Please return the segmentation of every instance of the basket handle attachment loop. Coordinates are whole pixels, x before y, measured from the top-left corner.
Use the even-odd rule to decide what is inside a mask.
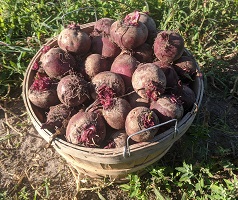
[[[134,136],[135,135],[140,134],[144,132],[152,129],[155,128],[162,126],[171,122],[174,122],[175,120],[175,124],[173,137],[175,137],[177,135],[178,131],[178,120],[176,119],[172,119],[168,121],[166,121],[166,122],[155,125],[146,129],[144,129],[134,133],[131,135],[127,137],[126,145],[124,149],[123,156],[124,158],[129,157],[130,157],[130,147],[129,142],[130,138]]]

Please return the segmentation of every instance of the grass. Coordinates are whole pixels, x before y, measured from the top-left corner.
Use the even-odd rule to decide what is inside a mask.
[[[238,0],[224,0],[202,0],[157,0],[138,1],[134,0],[113,1],[93,0],[83,1],[66,0],[51,1],[41,0],[37,2],[29,0],[0,0],[0,25],[1,29],[0,36],[0,103],[21,98],[21,86],[28,63],[41,46],[50,38],[58,34],[67,23],[74,21],[81,23],[86,23],[102,17],[111,17],[117,19],[136,9],[150,11],[151,16],[155,19],[158,29],[172,29],[177,31],[185,38],[186,46],[194,55],[204,74],[206,88],[205,93],[206,99],[218,100],[231,99],[237,104],[237,68],[232,68],[237,62],[238,44],[237,46]],[[229,121],[229,109],[222,115],[214,114],[219,119],[211,119],[210,113],[205,109],[209,107],[205,105],[196,118],[194,123],[180,142],[172,147],[171,151],[158,162],[147,169],[149,176],[141,177],[132,174],[128,176],[129,182],[120,186],[121,190],[126,191],[131,198],[140,199],[225,199],[236,199],[238,194],[237,163],[233,164],[237,158],[237,131]],[[22,187],[18,194],[18,199],[29,199],[29,195],[26,187]],[[48,180],[41,186],[45,188],[46,199],[50,197],[50,185]],[[226,136],[227,143],[222,142],[217,144],[212,140],[220,135]],[[12,135],[4,136],[0,135],[0,143],[5,141]],[[5,191],[0,194],[0,199],[4,199],[7,195]],[[232,147],[227,145],[231,140],[235,142]],[[98,190],[98,195],[100,199],[104,198]],[[232,88],[235,92],[231,93]]]

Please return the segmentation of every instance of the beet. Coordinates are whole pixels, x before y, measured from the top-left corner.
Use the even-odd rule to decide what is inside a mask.
[[[89,99],[89,85],[81,76],[71,74],[73,75],[68,75],[62,78],[59,82],[57,88],[57,94],[60,101],[64,104],[70,107],[78,106],[79,105],[83,103],[88,99]]]
[[[157,29],[156,24],[152,17],[150,17],[148,13],[143,12],[139,12],[140,15],[139,20],[141,22],[147,27],[148,31],[148,36],[146,42],[151,45],[153,45],[154,41],[155,37],[156,39],[157,33]],[[134,11],[133,13],[130,13],[129,16],[133,16],[134,15]]]
[[[142,107],[137,107],[131,110],[128,114],[126,118],[125,127],[126,132],[128,136],[129,136],[137,132],[142,130],[147,129],[155,125],[159,124],[159,120],[157,116],[153,111],[146,107],[140,106]],[[131,139],[136,142],[144,142],[149,140],[153,138],[157,132],[159,128],[158,127],[153,129],[148,130],[136,135],[132,136]]]
[[[145,99],[141,97],[135,92],[134,92],[130,94],[129,94],[127,98],[128,98],[128,102],[129,102],[132,108],[134,108],[140,106],[149,107],[150,105],[150,103],[148,99]]]
[[[50,107],[51,106],[58,104],[60,102],[58,98],[56,90],[57,82],[56,82],[47,76],[43,74],[39,73],[37,73],[35,77],[33,82],[28,91],[28,97],[31,102],[31,103],[40,108],[46,109]]]
[[[176,88],[178,84],[179,80],[179,77],[177,73],[173,67],[172,65],[168,64],[165,63],[165,64],[160,61],[156,61],[152,63],[156,65],[164,72],[164,73],[166,77],[166,90],[170,90]]]
[[[138,64],[139,64],[135,57],[132,56],[132,55],[125,53],[121,53],[123,54],[118,55],[113,62],[111,66],[111,70],[109,71],[119,74],[123,78],[125,85],[127,89],[132,87],[131,81],[132,75],[136,69]]]
[[[154,59],[152,46],[147,43],[143,43],[143,44],[133,50],[133,56],[141,63],[151,63]]]
[[[92,36],[92,50],[91,48],[92,53],[95,53],[100,54],[104,57],[109,58],[114,58],[120,54],[121,50],[111,39],[110,36],[98,35],[94,36]]]
[[[67,126],[66,131],[66,137],[67,141],[72,143],[75,144],[88,147],[100,147],[100,146],[105,138],[106,134],[106,126],[105,122],[103,118],[100,114],[92,112],[83,112],[81,111],[71,117]]]
[[[140,15],[139,12],[135,12],[133,16],[131,16],[127,15],[124,19],[125,20],[118,20],[114,22],[111,26],[110,33],[110,35],[113,41],[122,49],[133,49],[141,45],[147,40],[148,34],[148,30],[146,26],[141,22],[139,20]]]
[[[190,110],[195,103],[196,101],[196,96],[194,92],[188,85],[181,83],[181,81],[180,81],[176,89],[173,90],[175,95],[177,96],[182,103],[183,107],[184,107],[184,111],[187,112]]]
[[[154,47],[154,53],[157,58],[161,61],[165,63],[171,63],[181,57],[184,51],[184,40],[182,36],[176,32],[172,31],[165,30],[158,33],[156,38],[155,39],[153,47]]]
[[[181,101],[173,95],[163,95],[156,100],[158,101],[152,101],[150,107],[150,109],[154,111],[158,117],[161,123],[166,122],[172,119],[176,119],[179,120],[183,117],[184,111],[183,106]]]
[[[102,114],[108,125],[117,130],[122,129],[125,127],[125,123],[126,117],[130,110],[131,110],[131,106],[130,105],[125,99],[119,98],[114,98],[112,101],[111,105],[103,108]]]
[[[59,79],[68,74],[69,74],[70,71],[74,71],[76,67],[76,62],[74,57],[70,54],[62,50],[61,48],[57,47],[56,48],[52,48],[44,54],[42,56],[41,60],[41,64],[47,75],[52,78],[56,78]]]
[[[96,98],[99,93],[99,90],[102,95],[102,99],[105,97],[103,97],[104,95],[107,96],[109,91],[109,93],[112,93],[116,96],[114,97],[119,97],[125,94],[125,84],[121,76],[118,74],[109,71],[105,71],[99,73],[93,77],[91,82],[92,84],[92,90],[91,95],[93,99],[97,99]]]
[[[138,95],[145,99],[147,99],[156,100],[160,95],[164,93],[166,86],[166,78],[164,72],[158,67],[155,64],[151,63],[147,63],[143,64],[140,64],[135,71],[132,76],[132,85],[134,89]]]
[[[195,77],[196,73],[196,63],[194,58],[190,56],[182,56],[177,60],[175,61],[173,66],[175,70],[180,77],[183,82],[188,82],[192,81]]]
[[[89,77],[89,81],[90,80],[97,74],[103,71],[109,71],[111,66],[109,60],[103,57],[99,54],[90,54],[86,59],[84,63],[84,68],[85,74]]]
[[[126,145],[127,137],[128,137],[124,129],[123,130],[119,130],[113,133],[108,140],[106,146],[105,145],[104,149],[119,148],[127,146]]]
[[[75,108],[71,108],[61,103],[54,106],[51,106],[48,113],[47,114],[47,118],[46,122],[42,124],[41,128],[44,129],[50,129],[61,128],[62,126],[66,126],[64,127],[65,129],[67,125],[69,120],[73,115],[77,113],[76,109]]]
[[[95,31],[101,34],[105,35],[109,35],[110,34],[110,30],[112,23],[113,25],[114,19],[108,18],[102,18],[98,20],[95,23],[94,27],[94,31]]]
[[[84,32],[80,29],[80,26],[74,23],[69,25],[68,26],[68,27],[62,30],[59,35],[58,38],[58,46],[65,51],[73,53],[79,55],[85,54],[90,50],[91,44],[91,40],[88,34]]]

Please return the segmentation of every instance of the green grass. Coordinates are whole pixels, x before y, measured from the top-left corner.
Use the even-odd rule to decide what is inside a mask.
[[[158,29],[172,29],[178,31],[185,39],[186,46],[194,55],[204,74],[206,90],[205,95],[209,98],[221,99],[230,97],[230,92],[233,87],[238,75],[237,71],[232,71],[229,67],[237,61],[238,44],[237,46],[238,0],[224,0],[153,0],[141,1],[131,0],[113,1],[93,0],[83,1],[65,0],[51,1],[41,0],[36,2],[29,0],[0,0],[0,101],[20,96],[21,86],[26,68],[31,59],[41,46],[50,38],[58,34],[66,24],[72,21],[81,23],[94,22],[96,18],[107,17],[118,19],[137,9],[150,12],[151,16],[155,19]],[[213,120],[211,125],[204,122],[205,111],[201,111],[188,131],[186,138],[181,142],[178,152],[174,149],[158,162],[147,169],[150,176],[145,178],[134,175],[128,175],[129,183],[121,185],[121,189],[128,192],[128,196],[138,199],[147,199],[152,196],[156,199],[235,199],[238,192],[237,167],[233,163],[232,151],[226,146],[219,145],[211,150],[209,138],[216,132],[237,135],[228,124],[226,115],[221,119]],[[27,189],[23,186],[18,195],[18,199],[29,199]],[[49,197],[50,186],[47,181],[44,186],[46,190],[46,196]],[[6,192],[0,193],[0,199],[6,197]],[[1,138],[0,142],[6,139]]]

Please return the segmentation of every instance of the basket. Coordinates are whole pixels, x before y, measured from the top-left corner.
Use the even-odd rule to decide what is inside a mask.
[[[52,145],[59,154],[80,173],[91,178],[97,178],[101,179],[108,178],[117,182],[121,182],[125,180],[128,174],[133,173],[138,173],[139,175],[145,173],[145,168],[162,158],[171,147],[188,129],[192,123],[200,106],[202,100],[204,87],[203,84],[203,77],[198,65],[197,66],[197,74],[192,87],[196,95],[196,102],[192,109],[176,124],[175,128],[173,127],[162,133],[155,136],[153,140],[149,142],[143,142],[120,148],[110,149],[88,148],[72,144],[62,139],[58,138],[53,140]],[[46,129],[41,129],[42,121],[42,114],[39,109],[30,102],[28,98],[28,90],[33,81],[35,71],[31,70],[35,61],[39,61],[41,54],[41,48],[32,59],[26,71],[23,84],[23,98],[29,116],[34,126],[40,135],[48,142],[51,140],[52,133]],[[87,33],[90,33],[93,29],[95,23],[81,24],[81,29]],[[45,44],[52,47],[57,45],[57,38],[53,38]]]

